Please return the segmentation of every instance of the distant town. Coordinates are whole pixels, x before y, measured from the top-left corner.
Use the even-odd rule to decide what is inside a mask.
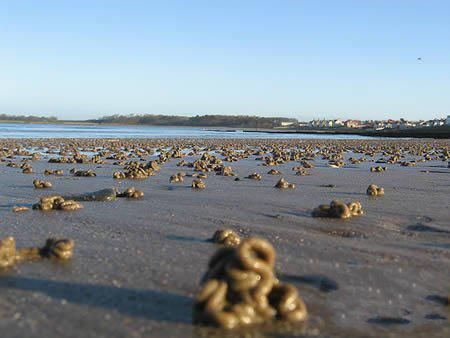
[[[391,119],[385,120],[356,120],[350,119],[346,120],[338,119],[314,119],[308,122],[282,121],[280,127],[285,128],[295,128],[302,129],[300,128],[311,129],[329,129],[348,128],[378,131],[389,129],[396,130],[415,128],[450,126],[450,114],[446,118],[427,120],[412,121],[402,118],[398,120]]]

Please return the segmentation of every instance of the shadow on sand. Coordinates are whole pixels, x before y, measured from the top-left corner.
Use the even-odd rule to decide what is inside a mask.
[[[310,286],[315,288],[322,292],[328,293],[329,292],[338,290],[339,286],[337,282],[326,276],[322,275],[302,275],[280,274],[279,276],[282,281],[288,282],[296,284],[302,284]]]
[[[54,299],[65,300],[71,303],[104,308],[110,310],[114,310],[126,315],[148,319],[156,321],[162,321],[176,323],[191,323],[191,316],[192,298],[167,292],[161,291],[140,289],[124,288],[105,285],[86,284],[11,276],[3,276],[0,280],[0,289],[13,289],[34,292],[39,292],[45,294]]]

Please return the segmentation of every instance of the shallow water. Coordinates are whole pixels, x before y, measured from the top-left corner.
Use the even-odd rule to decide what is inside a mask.
[[[182,127],[146,126],[140,126],[130,125],[126,126],[112,125],[53,124],[33,124],[11,123],[0,123],[0,138],[250,138],[273,139],[278,138],[301,139],[369,139],[371,138],[357,135],[332,135],[302,134],[273,134],[261,132],[245,132],[240,129],[232,132],[226,130],[235,130],[233,129],[224,129],[221,131],[215,131],[210,128]]]

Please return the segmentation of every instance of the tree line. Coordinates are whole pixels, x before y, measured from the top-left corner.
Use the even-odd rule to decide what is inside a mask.
[[[88,122],[106,123],[129,124],[155,125],[164,126],[190,126],[213,127],[255,128],[272,128],[280,126],[284,122],[299,122],[294,118],[274,117],[243,116],[231,115],[198,115],[190,117],[182,116],[159,115],[147,114],[135,114],[125,115],[117,114],[115,115],[105,116],[98,119],[90,120]]]
[[[0,120],[7,121],[14,121],[35,122],[55,122],[59,120],[55,117],[36,116],[28,115],[29,116],[22,115],[18,115],[0,114]]]
[[[272,128],[281,126],[283,122],[288,122],[297,123],[297,119],[281,117],[263,117],[244,115],[245,116],[231,115],[198,115],[190,117],[183,116],[148,114],[114,114],[116,115],[104,116],[97,119],[92,119],[78,122],[85,122],[111,124],[149,125],[162,126],[186,126],[209,127],[251,128]],[[55,117],[0,114],[0,121],[30,122],[65,122]]]

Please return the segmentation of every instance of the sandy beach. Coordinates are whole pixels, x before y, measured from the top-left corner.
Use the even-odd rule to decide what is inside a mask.
[[[72,238],[76,244],[72,260],[63,264],[53,261],[25,262],[11,268],[0,270],[0,330],[10,337],[234,337],[367,336],[443,337],[450,335],[450,309],[447,298],[450,293],[450,170],[445,155],[450,146],[448,140],[186,140],[0,140],[0,187],[0,237],[13,236],[19,246],[41,245],[49,236]],[[232,228],[243,238],[257,236],[267,239],[276,248],[277,256],[275,270],[280,280],[294,284],[309,309],[308,323],[287,327],[253,328],[232,332],[192,324],[192,305],[210,257],[219,246],[208,241],[217,229]],[[108,202],[82,202],[84,208],[73,212],[31,210],[20,213],[11,212],[16,205],[31,207],[41,196],[52,194],[67,196],[109,188],[125,189],[132,186],[146,193],[142,199],[119,199]],[[192,177],[185,177],[183,183],[171,184],[168,179],[177,172],[194,173],[193,168],[176,166],[179,161],[194,162],[206,151],[224,160],[223,150],[252,153],[247,157],[223,164],[231,167],[237,176],[223,176],[207,171],[206,189],[196,190],[191,188]],[[299,176],[292,168],[302,164],[301,158],[274,166],[265,166],[256,158],[270,155],[275,146],[285,151],[325,150],[344,154],[345,167],[333,168],[321,155],[306,161],[315,165],[309,175]],[[177,146],[186,156],[167,160],[155,174],[143,180],[113,179],[113,172],[123,169],[123,165],[113,165],[117,160],[107,158],[119,150],[127,155],[127,159],[144,163],[158,159],[159,149],[172,150]],[[329,203],[335,199],[361,202],[365,215],[349,219],[313,218],[310,212],[319,205]],[[47,163],[62,149],[69,158],[75,149],[90,158],[99,152],[104,163]],[[367,196],[366,189],[371,183],[385,188],[385,195],[380,197]],[[76,177],[69,172],[72,168],[95,171],[96,177]],[[24,174],[20,168],[6,165],[10,162],[21,164],[28,159],[34,173]],[[46,190],[33,188],[33,179],[49,180],[54,187]],[[273,187],[281,177],[296,185],[296,189],[277,189]],[[374,163],[381,158],[387,159],[396,152],[403,156],[394,163]],[[41,153],[41,159],[32,161],[30,154],[21,155],[18,148]],[[64,169],[63,176],[44,175],[44,169]],[[263,174],[261,181],[244,178],[254,172]],[[385,172],[371,172],[370,168],[378,165],[387,167]],[[368,161],[353,164],[350,158],[364,157]],[[280,176],[266,174],[272,168],[282,171]],[[139,149],[156,153],[138,157]],[[415,165],[403,166],[399,163],[415,161]]]

